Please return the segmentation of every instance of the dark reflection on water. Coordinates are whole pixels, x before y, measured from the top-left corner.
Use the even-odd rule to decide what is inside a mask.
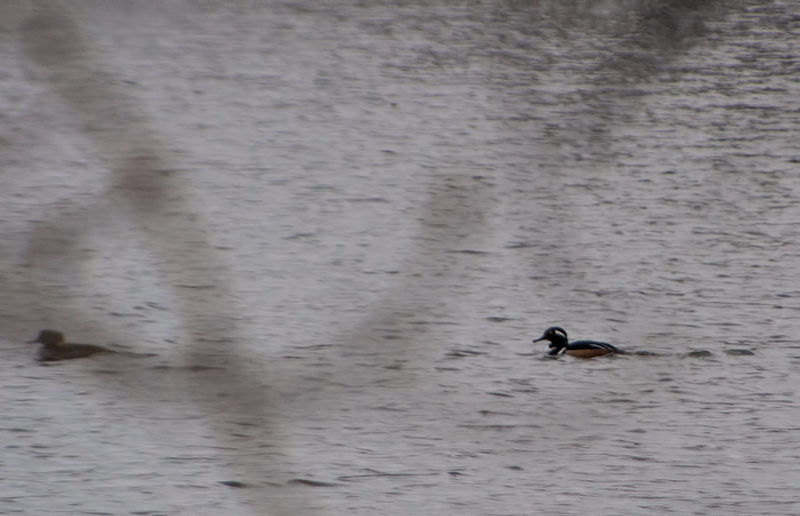
[[[2,327],[7,357],[3,384],[8,483],[0,500],[0,512],[12,514],[514,514],[789,514],[795,502],[796,456],[797,289],[793,286],[800,215],[797,194],[797,8],[760,2],[675,2],[394,2],[72,3],[3,6],[2,188]],[[47,325],[78,339],[160,354],[150,360],[107,356],[37,368],[22,343]],[[591,360],[544,360],[530,339],[552,324],[563,325],[574,338],[592,338],[660,355]]]

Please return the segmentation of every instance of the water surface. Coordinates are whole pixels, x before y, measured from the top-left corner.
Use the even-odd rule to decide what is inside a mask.
[[[748,1],[697,4],[620,2],[353,2],[101,3],[63,2],[40,8],[2,7],[2,220],[0,326],[3,347],[2,514],[270,514],[636,515],[647,514],[798,514],[798,307],[798,70],[800,11],[795,5]],[[59,328],[74,339],[159,355],[140,359],[112,355],[40,367],[26,341],[42,327]],[[554,323],[566,327],[571,337],[603,340],[661,356],[550,360],[530,340]]]

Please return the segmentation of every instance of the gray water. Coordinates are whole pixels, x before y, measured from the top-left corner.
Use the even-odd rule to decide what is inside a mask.
[[[800,415],[798,408],[800,224],[798,130],[800,126],[800,4],[759,1],[299,2],[5,2],[0,9],[0,161],[2,165],[0,343],[3,350],[1,393],[0,513],[35,515],[639,515],[643,514],[752,515],[798,514]],[[546,346],[529,342],[556,323],[574,338],[590,338],[660,354],[587,360],[542,358]],[[27,341],[45,326],[60,329],[73,339],[156,356],[109,355],[41,366]]]

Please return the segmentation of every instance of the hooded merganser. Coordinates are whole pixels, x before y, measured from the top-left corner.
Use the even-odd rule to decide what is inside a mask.
[[[563,328],[554,326],[547,329],[540,338],[533,340],[533,342],[538,342],[547,339],[550,343],[547,355],[554,356],[563,351],[566,354],[581,358],[590,358],[613,353],[624,354],[624,351],[610,344],[601,342],[586,340],[582,340],[569,343],[567,333]]]
[[[41,361],[55,361],[86,357],[100,353],[117,353],[110,349],[95,345],[87,344],[83,344],[67,343],[63,334],[60,332],[52,330],[41,330],[37,338],[28,343],[38,343],[42,344],[37,354],[37,359]]]

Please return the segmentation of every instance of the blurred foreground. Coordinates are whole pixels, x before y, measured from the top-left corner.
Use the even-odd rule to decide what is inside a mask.
[[[4,350],[1,514],[312,514],[595,515],[686,514],[789,515],[796,505],[799,412],[796,392],[800,213],[797,151],[800,6],[755,2],[674,2],[160,2],[95,2],[5,3],[0,9],[0,90],[1,238],[0,343]],[[566,327],[571,336],[664,353],[661,357],[544,360],[530,340],[554,323]],[[112,354],[40,368],[27,341],[48,326],[77,340],[159,355],[139,361]],[[708,349],[711,357],[679,357],[693,349]],[[732,348],[754,349],[755,356],[727,355]]]

